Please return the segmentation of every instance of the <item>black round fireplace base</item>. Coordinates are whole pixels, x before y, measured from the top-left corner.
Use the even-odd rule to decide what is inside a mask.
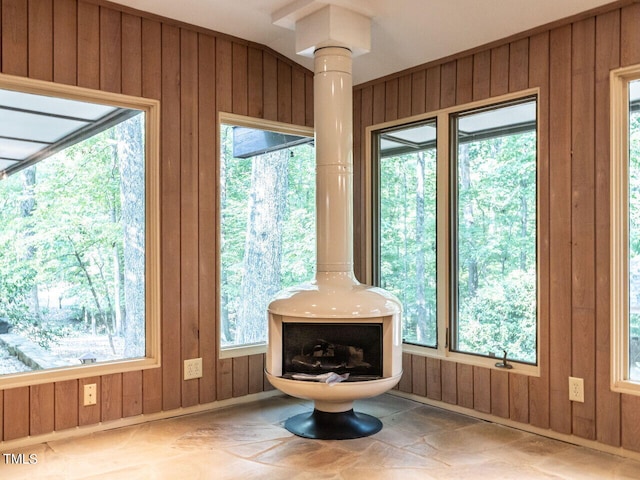
[[[311,413],[305,413],[294,416],[288,419],[285,423],[285,428],[293,434],[306,438],[328,440],[340,440],[360,438],[372,435],[378,432],[382,429],[382,422],[377,418],[367,414],[357,413],[352,409],[348,411],[335,413],[325,412],[316,409]]]

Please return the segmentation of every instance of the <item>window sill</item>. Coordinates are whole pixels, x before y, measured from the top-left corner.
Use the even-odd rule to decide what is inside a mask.
[[[47,383],[66,381],[111,374],[131,372],[160,367],[161,363],[159,358],[149,357],[137,359],[118,361],[103,363],[65,367],[57,369],[39,370],[2,375],[0,378],[0,390],[20,387],[37,385]]]
[[[261,344],[246,345],[234,347],[221,347],[219,354],[220,359],[234,358],[244,356],[254,355],[261,354],[265,354],[267,350],[266,343],[259,343]]]
[[[415,355],[442,360],[450,361],[462,364],[487,368],[492,370],[501,371],[536,377],[540,377],[540,366],[511,361],[507,362],[514,368],[510,369],[496,367],[496,363],[500,362],[501,358],[491,358],[452,352],[448,350],[442,350],[414,345],[403,344],[403,352]],[[640,385],[638,385],[638,393],[640,393]]]

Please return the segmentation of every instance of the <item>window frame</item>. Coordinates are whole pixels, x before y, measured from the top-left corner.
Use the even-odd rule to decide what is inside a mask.
[[[367,282],[376,285],[380,285],[381,279],[381,272],[376,267],[382,258],[381,249],[380,219],[381,213],[381,196],[377,193],[381,187],[380,143],[380,136],[386,133],[408,129],[419,126],[433,124],[436,131],[436,144],[434,148],[436,155],[436,231],[439,231],[438,220],[440,216],[438,210],[440,203],[438,192],[438,181],[440,177],[438,153],[438,141],[440,130],[447,127],[440,124],[437,116],[428,116],[417,121],[399,123],[392,122],[390,126],[383,128],[378,128],[372,133],[371,140],[372,161],[367,164],[371,166],[371,215],[366,217],[371,219],[371,235],[367,238],[371,238],[371,279]],[[412,348],[436,350],[439,344],[440,322],[436,321],[436,346],[402,341],[405,348]],[[441,247],[438,244],[438,235],[436,235],[436,319],[438,318],[440,307],[439,296],[440,288],[438,280],[438,274],[441,265],[439,261],[438,252]]]
[[[156,368],[161,366],[161,303],[160,224],[160,102],[154,99],[138,97],[31,79],[4,74],[0,74],[0,88],[15,91],[134,109],[145,112],[145,304],[145,357],[141,358],[117,360],[93,364],[75,365],[58,368],[23,372],[0,375],[0,390],[4,389],[97,376]]]
[[[314,138],[315,131],[313,127],[303,126],[219,111],[218,114],[217,129],[216,172],[216,184],[220,185],[220,148],[222,143],[221,136],[221,125],[223,124],[271,131],[288,134]],[[223,347],[221,343],[220,328],[217,328],[216,343],[219,359],[225,359],[267,353],[267,341],[255,344]],[[220,300],[221,284],[221,255],[217,252],[216,257],[216,314],[219,324],[221,317],[221,304]],[[219,199],[219,194],[216,194],[216,244],[221,246],[221,211]],[[267,313],[265,309],[265,320]]]
[[[610,330],[611,390],[616,392],[640,395],[640,381],[632,381],[629,377],[629,227],[628,177],[629,173],[629,103],[628,86],[631,81],[640,80],[640,65],[635,65],[610,71],[610,136],[611,140],[610,151],[611,158],[610,175],[610,222],[611,226],[610,237],[611,258],[610,269],[610,301],[611,321]]]
[[[374,281],[376,267],[374,263],[376,250],[374,229],[378,221],[374,216],[378,214],[376,204],[373,163],[377,161],[375,147],[375,136],[377,132],[400,126],[413,124],[435,119],[437,126],[437,173],[436,218],[437,318],[437,344],[435,348],[403,343],[403,352],[426,357],[454,361],[458,363],[506,371],[496,366],[501,357],[484,357],[469,353],[456,352],[451,349],[452,309],[451,234],[451,223],[454,213],[450,202],[452,185],[455,175],[451,172],[452,136],[451,122],[453,115],[467,111],[523,101],[527,98],[534,98],[536,102],[536,143],[538,151],[540,142],[540,89],[536,87],[508,94],[428,112],[396,120],[368,126],[365,130],[365,155],[366,159],[364,189],[365,199],[365,234],[366,263],[363,274],[364,279],[368,284]],[[539,377],[541,373],[541,365],[548,360],[540,358],[540,342],[536,341],[536,365],[509,360],[509,364],[513,367],[510,372]],[[536,269],[537,273],[536,288],[537,309],[536,336],[539,341],[541,337],[540,304],[541,300],[540,235],[537,231],[536,248]],[[536,225],[539,225],[541,197],[538,193],[536,200]],[[536,182],[540,184],[540,167],[536,172]]]

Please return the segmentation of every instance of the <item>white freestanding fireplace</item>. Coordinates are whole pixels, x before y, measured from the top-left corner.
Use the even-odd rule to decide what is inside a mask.
[[[352,82],[351,78],[352,52],[368,51],[371,19],[331,4],[300,18],[295,18],[297,52],[313,52],[315,65],[314,91],[315,139],[316,152],[317,268],[315,279],[309,283],[280,292],[268,307],[268,345],[265,371],[268,379],[276,388],[289,395],[314,401],[314,411],[292,417],[284,425],[292,433],[308,438],[337,439],[357,438],[377,433],[383,426],[377,418],[353,411],[353,401],[382,394],[395,386],[402,375],[401,304],[393,295],[379,288],[360,284],[353,274],[353,235]],[[338,383],[327,383],[307,378],[332,373],[349,377]]]

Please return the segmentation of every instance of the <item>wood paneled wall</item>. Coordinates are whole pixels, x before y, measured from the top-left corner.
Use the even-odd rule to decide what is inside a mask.
[[[450,361],[405,354],[403,378],[399,390],[542,428],[640,452],[640,397],[610,392],[609,227],[609,70],[640,62],[640,4],[627,2],[580,20],[438,62],[355,87],[354,98],[356,195],[364,202],[365,127],[381,123],[532,87],[539,87],[539,186],[540,207],[538,228],[541,288],[539,309],[541,377],[530,377],[454,363]],[[585,403],[571,403],[568,399],[568,376],[584,378]],[[357,267],[364,265],[364,215],[356,216],[356,259]]]
[[[217,360],[216,260],[217,138],[217,111],[222,111],[308,126],[313,122],[312,73],[262,46],[113,6],[104,2],[65,0],[0,0],[0,69],[2,73],[157,99],[161,101],[161,216],[162,368],[0,390],[0,442],[133,416],[177,409],[268,390],[263,377],[263,355]],[[204,378],[182,381],[182,360],[202,356]],[[82,407],[80,395],[86,382],[98,384],[98,401],[96,406]]]

